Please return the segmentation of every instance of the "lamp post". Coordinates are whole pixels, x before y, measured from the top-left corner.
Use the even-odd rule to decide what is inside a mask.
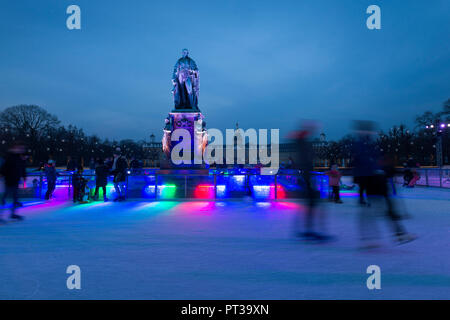
[[[450,123],[445,123],[440,121],[436,121],[434,124],[428,125],[425,128],[429,130],[432,130],[434,136],[435,134],[436,138],[436,159],[437,165],[440,169],[441,168],[443,164],[443,153],[442,138],[444,131],[445,130],[449,130],[450,128]]]

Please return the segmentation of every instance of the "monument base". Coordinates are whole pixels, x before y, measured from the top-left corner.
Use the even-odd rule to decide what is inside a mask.
[[[169,114],[168,118],[169,122],[164,130],[163,145],[164,153],[166,154],[167,160],[162,167],[167,168],[201,169],[205,168],[205,164],[194,164],[194,158],[196,157],[201,159],[206,146],[207,138],[204,117],[200,111],[189,109],[174,109]],[[190,136],[190,156],[187,158],[191,159],[190,163],[175,164],[171,158],[171,153],[174,147],[182,141],[171,141],[171,134],[178,129],[183,129],[188,131]]]

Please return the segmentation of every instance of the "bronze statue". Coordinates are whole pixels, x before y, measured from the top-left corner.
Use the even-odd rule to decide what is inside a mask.
[[[172,91],[174,96],[175,109],[191,109],[195,111],[199,111],[198,106],[199,82],[199,72],[195,61],[189,57],[189,53],[187,49],[182,49],[182,57],[177,62],[174,67],[172,78],[173,87]]]

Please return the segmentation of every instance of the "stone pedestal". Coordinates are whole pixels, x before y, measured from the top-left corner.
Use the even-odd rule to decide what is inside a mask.
[[[168,161],[169,167],[174,168],[203,168],[205,164],[194,164],[194,157],[196,156],[200,158],[206,145],[205,141],[206,135],[205,127],[202,124],[204,120],[204,117],[201,112],[189,109],[185,110],[176,109],[169,113],[169,121],[164,130],[163,145],[163,149]],[[190,133],[191,153],[190,157],[192,164],[182,164],[176,165],[171,160],[171,153],[174,147],[181,142],[177,141],[171,141],[172,133],[178,129],[185,129]]]

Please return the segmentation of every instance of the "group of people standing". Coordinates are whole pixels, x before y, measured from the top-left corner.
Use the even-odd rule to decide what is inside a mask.
[[[12,201],[10,218],[16,220],[23,220],[23,216],[17,214],[16,209],[22,205],[19,201],[18,194],[19,184],[22,179],[25,184],[26,174],[26,162],[25,145],[18,140],[10,146],[4,159],[0,164],[0,175],[4,177],[5,189],[1,198],[2,207],[6,205],[6,198],[11,197]],[[126,158],[122,153],[120,148],[116,148],[111,159],[104,160],[98,159],[95,167],[96,187],[95,186],[94,200],[98,200],[100,188],[103,192],[103,200],[108,201],[106,188],[109,176],[113,176],[113,183],[117,195],[114,201],[124,201],[126,197],[125,183],[127,178],[128,162]],[[83,167],[79,165],[72,168],[71,183],[73,190],[73,203],[86,201],[85,190],[87,182],[83,175]],[[56,182],[59,175],[56,169],[56,162],[51,159],[39,169],[44,172],[47,182],[47,190],[45,194],[45,200],[50,200],[56,187]],[[68,168],[76,163],[69,159]],[[0,223],[7,222],[1,216]]]
[[[114,186],[117,196],[113,201],[122,201],[126,199],[125,184],[127,175],[128,163],[127,159],[122,153],[120,148],[116,148],[112,157],[105,160],[98,158],[95,164],[95,185],[94,200],[98,201],[99,195],[99,191],[102,190],[103,194],[103,201],[108,201],[106,188],[109,176],[113,176],[113,180]],[[73,188],[73,203],[82,202],[80,203],[86,202],[87,195],[86,190],[88,182],[83,175],[84,168],[80,165],[74,166],[71,158],[69,159],[68,166],[68,170],[72,169],[73,173],[71,177],[71,184]],[[44,171],[47,179],[48,187],[45,197],[46,201],[50,199],[55,188],[55,185],[58,174],[55,168],[55,162],[50,159],[44,168]]]

